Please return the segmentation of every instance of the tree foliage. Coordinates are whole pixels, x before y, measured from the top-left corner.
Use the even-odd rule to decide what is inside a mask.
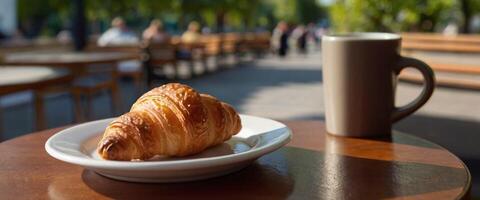
[[[284,20],[293,23],[304,23],[315,22],[321,18],[326,17],[324,8],[319,5],[317,0],[272,0],[268,2],[273,6],[274,12],[274,16],[278,19]]]
[[[315,22],[327,13],[319,7],[316,0],[195,0],[84,0],[86,8],[86,15],[91,32],[100,32],[107,28],[111,19],[117,16],[122,16],[133,29],[144,29],[152,18],[161,18],[174,29],[183,30],[191,20],[195,20],[216,30],[221,31],[226,28],[230,30],[248,30],[260,26],[272,28],[277,21],[284,20],[294,23],[300,23]],[[18,0],[19,20],[24,29],[34,35],[40,32],[51,35],[63,29],[68,29],[71,9],[69,1],[59,0]]]
[[[356,31],[432,31],[440,29],[450,22],[461,24],[465,22],[464,13],[461,9],[461,1],[457,0],[404,0],[400,1],[394,0],[338,0],[330,7],[330,18],[332,22],[334,30],[339,32]],[[472,13],[479,12],[480,6],[477,0],[462,0],[469,3],[468,7]]]

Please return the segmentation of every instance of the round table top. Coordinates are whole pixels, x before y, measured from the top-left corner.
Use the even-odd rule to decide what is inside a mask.
[[[67,80],[70,73],[66,70],[58,69],[46,67],[36,66],[0,66],[0,94],[19,91],[29,89],[34,89],[50,83],[55,84],[62,80]]]
[[[33,65],[46,65],[61,66],[65,65],[88,64],[99,63],[114,62],[118,62],[118,61],[134,59],[138,58],[138,55],[132,53],[120,52],[26,52],[22,53],[17,53],[9,54],[4,57],[4,63],[10,64]]]
[[[200,181],[170,184],[149,184],[122,182],[103,177],[88,169],[59,161],[49,156],[44,149],[44,144],[49,137],[64,128],[58,128],[30,134],[0,143],[0,199],[37,199],[41,198],[62,199],[92,199],[96,198],[133,199],[157,197],[194,198],[203,197],[234,198],[245,199],[253,197],[275,199],[293,198],[298,199],[364,199],[397,198],[450,199],[467,197],[470,189],[471,178],[468,170],[461,160],[445,149],[428,141],[401,132],[394,132],[391,137],[375,139],[345,138],[327,135],[322,121],[284,121],[293,131],[293,139],[287,146],[262,157],[250,166],[238,172],[221,177]]]

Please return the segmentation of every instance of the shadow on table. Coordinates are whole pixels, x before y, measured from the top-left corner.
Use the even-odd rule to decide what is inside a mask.
[[[415,114],[404,119],[395,124],[394,129],[397,130],[421,137],[440,145],[447,149],[462,159],[469,169],[472,175],[473,184],[472,187],[472,197],[480,197],[480,148],[478,148],[480,137],[480,122],[476,121],[461,119],[455,119],[443,117]]]
[[[380,199],[398,197],[414,196],[418,195],[456,190],[459,194],[465,183],[461,181],[466,177],[465,171],[461,169],[443,166],[420,163],[406,162],[396,162],[339,155],[329,151],[328,143],[326,149],[327,153],[290,147],[286,149],[287,158],[292,159],[292,165],[289,165],[289,172],[294,175],[296,181],[295,189],[292,195],[301,197],[307,199],[353,199]]]
[[[113,180],[99,175],[89,170],[83,170],[82,178],[85,184],[98,193],[111,198],[118,199],[157,197],[162,198],[188,198],[209,197],[223,199],[246,199],[254,197],[259,198],[280,199],[291,198],[316,199],[341,199],[361,197],[367,199],[373,199],[403,196],[412,196],[432,193],[453,191],[460,192],[462,187],[465,183],[460,181],[465,177],[465,171],[461,169],[420,163],[394,162],[345,156],[293,147],[286,147],[273,153],[263,157],[257,162],[241,171],[227,176],[201,181],[183,183],[161,184],[152,184],[132,183]]]
[[[174,198],[179,199],[193,199],[201,197],[211,197],[219,199],[247,199],[251,196],[284,199],[288,197],[293,190],[294,180],[284,170],[288,168],[281,154],[273,153],[262,158],[250,166],[238,172],[225,176],[199,181],[180,183],[165,183],[161,184],[149,183],[133,183],[113,180],[102,176],[90,170],[83,170],[82,178],[86,185],[95,191],[105,196],[116,199]]]

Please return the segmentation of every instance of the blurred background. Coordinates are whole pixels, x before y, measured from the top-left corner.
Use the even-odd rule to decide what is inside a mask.
[[[401,54],[422,59],[434,69],[437,77],[437,88],[429,102],[416,113],[395,125],[395,130],[410,133],[442,145],[461,158],[471,170],[473,177],[473,197],[480,198],[480,151],[478,146],[480,128],[480,0],[470,0],[250,0],[73,0],[0,0],[0,132],[2,141],[40,130],[116,116],[129,110],[130,105],[142,94],[150,88],[170,82],[187,83],[201,92],[211,94],[233,105],[239,112],[282,120],[299,120],[324,119],[321,55],[321,36],[328,33],[353,32],[393,32],[403,35]],[[396,105],[406,104],[416,97],[422,89],[421,78],[417,72],[407,70],[401,74],[396,99]]]
[[[441,32],[450,24],[455,25],[460,33],[478,33],[480,29],[480,2],[475,0],[413,0],[397,1],[381,0],[377,1],[369,0],[302,0],[298,1],[288,0],[265,0],[261,1],[241,0],[222,0],[218,1],[210,0],[185,0],[177,1],[173,0],[157,1],[145,0],[135,1],[131,0],[105,1],[84,0],[79,2],[84,7],[88,35],[98,35],[109,28],[110,22],[114,17],[122,16],[133,30],[140,32],[148,25],[150,20],[156,18],[162,19],[168,32],[179,34],[183,32],[189,21],[195,20],[208,27],[213,31],[243,31],[261,29],[272,30],[278,21],[283,20],[293,24],[306,24],[311,22],[324,27],[330,27],[336,31],[388,31]],[[1,0],[2,6],[1,27],[4,38],[23,36],[30,39],[39,37],[54,38],[62,31],[71,30],[75,23],[71,21],[75,1],[45,0],[31,2],[26,0]]]
[[[173,34],[181,34],[185,29],[190,21],[197,21],[214,32],[251,31],[260,29],[271,30],[279,20],[284,20],[290,23],[327,23],[328,12],[326,7],[313,0],[296,1],[280,0],[266,1],[236,0],[223,0],[219,1],[209,0],[184,0],[178,1],[174,0],[156,1],[146,0],[136,1],[132,0],[104,1],[85,0],[80,3],[84,6],[88,35],[99,35],[109,28],[111,20],[115,17],[122,16],[131,29],[139,33],[145,29],[152,19],[157,18],[162,19],[166,31]],[[71,21],[72,11],[72,5],[75,1],[48,0],[35,2],[19,0],[18,1],[4,0],[3,2],[11,7],[2,7],[12,15],[12,21],[7,23],[2,16],[2,27],[10,26],[4,31],[11,35],[17,33],[29,38],[44,37],[56,37],[62,30],[70,30],[76,24]]]

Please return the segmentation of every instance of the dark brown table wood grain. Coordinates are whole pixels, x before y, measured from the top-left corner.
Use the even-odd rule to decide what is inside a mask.
[[[425,199],[443,199],[468,198],[471,182],[471,178],[468,170],[461,160],[445,149],[428,141],[404,133],[396,132],[389,138],[367,139],[343,138],[326,135],[324,124],[320,121],[284,121],[294,132],[293,139],[287,146],[263,157],[250,166],[238,172],[225,176],[202,181],[168,184],[146,184],[117,181],[99,175],[92,171],[56,160],[48,155],[44,149],[44,143],[49,137],[64,128],[53,129],[27,135],[0,143],[0,199],[94,199],[109,198],[116,199],[167,198],[196,199],[200,198],[217,199],[282,199],[286,198],[301,199],[367,199],[390,198]]]

